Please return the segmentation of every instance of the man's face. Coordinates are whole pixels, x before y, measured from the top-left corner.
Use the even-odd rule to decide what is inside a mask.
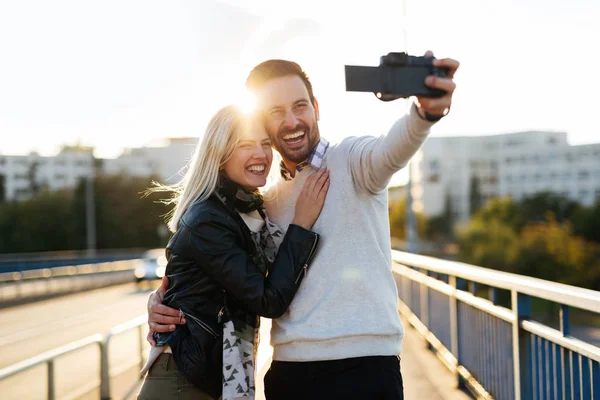
[[[307,89],[301,78],[295,75],[290,75],[285,77],[275,78],[268,81],[256,92],[258,106],[265,116],[265,127],[274,147],[281,154],[284,159],[297,163],[304,161],[320,139],[318,124],[319,117],[318,106],[315,99],[315,106],[311,103]]]

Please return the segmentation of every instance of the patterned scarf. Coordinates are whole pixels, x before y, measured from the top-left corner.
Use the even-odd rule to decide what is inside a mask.
[[[224,320],[223,327],[223,389],[222,400],[253,400],[255,395],[255,366],[256,354],[259,342],[260,317],[256,315],[236,310],[228,313],[229,317]],[[227,206],[235,212],[248,213],[257,210],[266,222],[259,232],[250,231],[256,250],[251,252],[253,261],[266,276],[275,258],[279,246],[283,238],[283,234],[276,225],[271,223],[263,212],[263,198],[258,190],[249,191],[228,179],[221,177],[218,188],[216,193]]]

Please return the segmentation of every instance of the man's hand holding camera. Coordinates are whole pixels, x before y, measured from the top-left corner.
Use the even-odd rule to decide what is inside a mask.
[[[445,95],[437,98],[417,96],[416,101],[417,109],[420,116],[425,119],[432,120],[437,120],[446,115],[450,109],[452,101],[452,96],[456,86],[453,80],[454,75],[459,66],[459,62],[450,58],[438,59],[433,60],[433,66],[441,68],[446,68],[447,72],[446,77],[434,76],[428,76],[424,82],[428,87],[445,91]],[[425,57],[433,57],[433,53],[429,51],[425,53]]]

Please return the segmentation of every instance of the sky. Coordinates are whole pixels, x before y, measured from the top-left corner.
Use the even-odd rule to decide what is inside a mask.
[[[25,154],[32,151],[51,156],[64,144],[94,145],[98,157],[116,157],[124,147],[142,146],[164,137],[200,136],[212,114],[225,104],[243,101],[245,77],[254,65],[268,58],[285,58],[299,62],[310,76],[321,108],[321,134],[334,143],[350,135],[382,135],[408,108],[404,101],[381,103],[371,94],[345,92],[344,65],[378,65],[380,54],[405,50],[419,56],[429,49],[438,57],[451,57],[460,61],[451,113],[433,128],[433,136],[492,134],[535,129],[568,132],[570,144],[600,142],[600,130],[595,119],[598,111],[600,91],[598,41],[600,37],[600,1],[590,0],[448,0],[345,1],[221,0],[183,1],[129,0],[82,1],[74,0],[0,0],[0,154]]]

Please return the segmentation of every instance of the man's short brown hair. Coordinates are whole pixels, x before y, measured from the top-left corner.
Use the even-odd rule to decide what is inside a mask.
[[[304,83],[308,92],[311,103],[314,105],[314,97],[312,85],[307,75],[297,63],[290,61],[278,59],[272,59],[263,62],[254,67],[248,76],[246,83],[247,88],[251,91],[253,91],[260,87],[268,81],[272,79],[291,75],[295,75],[300,77]]]

